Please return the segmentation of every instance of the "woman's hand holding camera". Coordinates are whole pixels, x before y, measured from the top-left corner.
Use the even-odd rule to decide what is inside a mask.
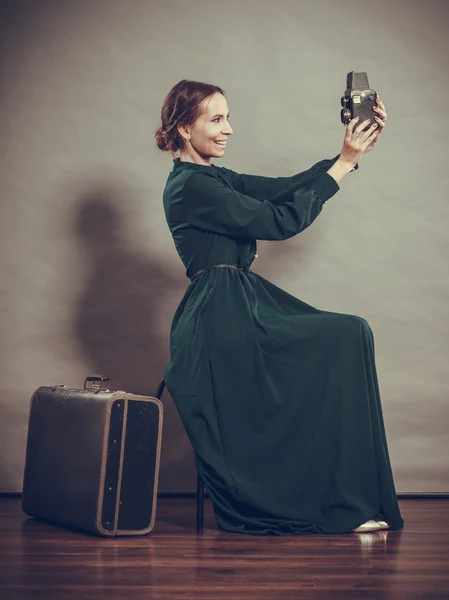
[[[387,117],[383,103],[377,98],[378,106],[372,109],[379,115],[375,117],[376,122],[365,131],[363,131],[371,119],[359,123],[359,118],[352,119],[347,126],[343,146],[339,158],[333,166],[329,169],[328,173],[339,183],[352,169],[357,164],[364,154],[372,150],[384,128]]]
[[[385,123],[387,119],[387,115],[384,105],[378,96],[377,100],[378,106],[374,106],[373,109],[378,115],[375,118],[379,127],[375,131],[375,135],[373,139],[368,146],[365,152],[365,154],[371,150],[375,145],[379,136],[382,132],[385,126]]]
[[[340,157],[344,160],[354,165],[361,159],[363,155],[370,151],[375,145],[379,136],[385,126],[385,122],[387,117],[383,103],[377,98],[378,106],[373,108],[380,116],[375,117],[376,122],[364,132],[364,129],[370,121],[370,118],[358,124],[358,117],[351,120],[347,127],[342,151]]]

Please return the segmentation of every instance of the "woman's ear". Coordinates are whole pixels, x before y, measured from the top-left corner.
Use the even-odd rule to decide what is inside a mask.
[[[185,141],[191,137],[189,129],[184,126],[178,126],[177,128],[179,133],[181,136]]]

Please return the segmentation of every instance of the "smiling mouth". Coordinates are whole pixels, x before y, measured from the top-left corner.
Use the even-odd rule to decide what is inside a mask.
[[[226,141],[214,141],[214,143],[221,147],[225,147],[227,143],[227,139]]]

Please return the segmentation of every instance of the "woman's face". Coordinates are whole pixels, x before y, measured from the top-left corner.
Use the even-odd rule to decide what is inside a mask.
[[[226,99],[221,93],[217,93],[205,99],[201,105],[201,113],[197,120],[190,126],[179,127],[180,134],[185,140],[190,137],[190,141],[186,141],[183,148],[180,151],[180,160],[210,165],[213,158],[221,158],[224,154],[226,146],[226,141],[233,132],[228,120],[229,116],[229,111]]]

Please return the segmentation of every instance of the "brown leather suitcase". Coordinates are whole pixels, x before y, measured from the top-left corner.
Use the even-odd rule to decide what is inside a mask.
[[[163,419],[163,405],[158,398],[104,389],[105,382],[110,382],[109,377],[93,376],[85,379],[84,389],[68,388],[64,385],[39,387],[31,397],[22,498],[22,509],[27,515],[103,536],[136,535],[148,534],[153,528],[155,520]]]

